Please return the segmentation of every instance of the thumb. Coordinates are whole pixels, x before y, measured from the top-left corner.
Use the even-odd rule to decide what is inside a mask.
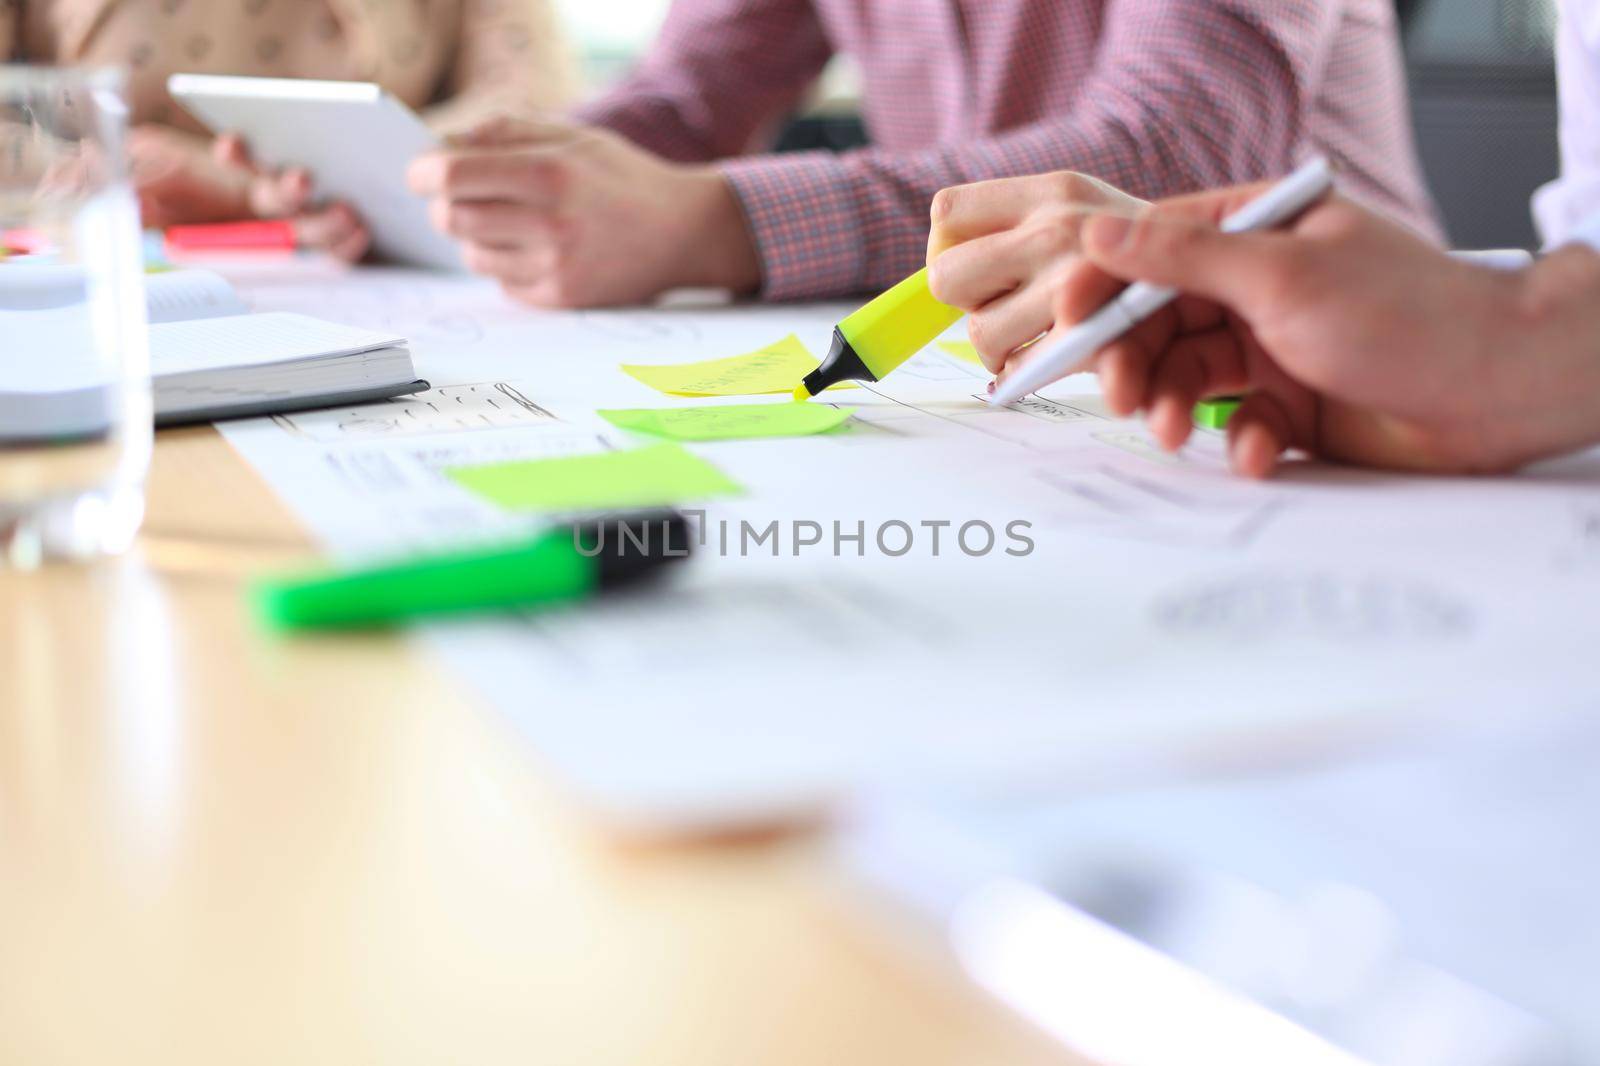
[[[1133,219],[1104,215],[1089,220],[1082,233],[1082,250],[1088,260],[1105,272],[1121,279],[1165,286],[1244,310],[1254,296],[1274,291],[1291,265],[1293,238],[1270,232],[1226,234],[1210,223],[1175,216],[1156,209]]]

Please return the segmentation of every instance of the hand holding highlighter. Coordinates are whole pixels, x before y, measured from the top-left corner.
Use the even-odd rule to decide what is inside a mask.
[[[1130,286],[1091,317],[1073,327],[1050,348],[1031,354],[996,387],[988,402],[994,406],[1005,406],[1058,378],[1172,302],[1179,295],[1175,289],[1140,282]],[[1325,157],[1316,157],[1223,221],[1221,228],[1224,232],[1235,233],[1275,227],[1292,221],[1332,190],[1332,167]]]

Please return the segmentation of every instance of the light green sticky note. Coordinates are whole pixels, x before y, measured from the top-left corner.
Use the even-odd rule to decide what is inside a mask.
[[[968,362],[982,367],[982,360],[975,346],[969,341],[940,341],[937,346],[946,353]]]
[[[742,489],[714,466],[671,442],[631,450],[552,459],[503,462],[446,469],[445,473],[458,484],[509,511],[564,511],[609,510],[667,506],[710,497],[738,494]]]
[[[663,366],[624,364],[621,369],[638,380],[664,393],[689,397],[791,394],[805,376],[818,368],[819,363],[796,336],[792,335],[756,351],[721,359]]]
[[[1226,429],[1234,413],[1242,403],[1242,398],[1237,396],[1214,397],[1199,401],[1194,408],[1193,417],[1196,424],[1202,427],[1220,431]]]
[[[819,403],[790,402],[703,406],[662,409],[599,410],[597,414],[619,428],[685,441],[703,441],[804,436],[818,434],[834,429],[849,419],[855,409],[842,409]]]

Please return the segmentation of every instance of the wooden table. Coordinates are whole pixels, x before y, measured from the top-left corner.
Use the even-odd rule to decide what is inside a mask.
[[[241,613],[241,580],[263,568],[312,558],[311,545],[290,516],[211,429],[164,432],[157,444],[145,538],[134,557],[90,568],[0,576],[0,1066],[371,1063],[691,1064],[695,1066],[1063,1063],[1062,1054],[937,965],[918,965],[874,931],[808,836],[644,850],[605,839],[547,785],[536,754],[511,729],[392,638],[269,641]]]

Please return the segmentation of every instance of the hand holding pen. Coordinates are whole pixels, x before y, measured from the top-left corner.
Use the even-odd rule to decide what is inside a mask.
[[[1292,449],[1334,460],[1401,469],[1465,472],[1497,471],[1588,443],[1600,428],[1600,403],[1575,400],[1600,396],[1600,364],[1580,330],[1560,329],[1556,313],[1545,324],[1527,315],[1528,286],[1537,283],[1550,309],[1567,307],[1600,328],[1600,308],[1584,295],[1586,253],[1576,247],[1554,252],[1533,266],[1449,255],[1399,224],[1337,196],[1324,197],[1282,230],[1226,234],[1217,223],[1262,191],[1259,185],[1169,200],[1133,225],[1120,218],[1097,218],[1084,227],[1082,257],[1059,278],[1055,313],[1063,323],[1087,320],[1129,281],[1184,293],[1089,355],[1110,409],[1118,415],[1143,414],[1156,441],[1175,451],[1195,432],[1191,411],[1202,396],[1248,393],[1227,427],[1230,463],[1238,472],[1263,477]],[[1024,351],[1005,367],[1000,386],[1011,392],[1028,361]]]

